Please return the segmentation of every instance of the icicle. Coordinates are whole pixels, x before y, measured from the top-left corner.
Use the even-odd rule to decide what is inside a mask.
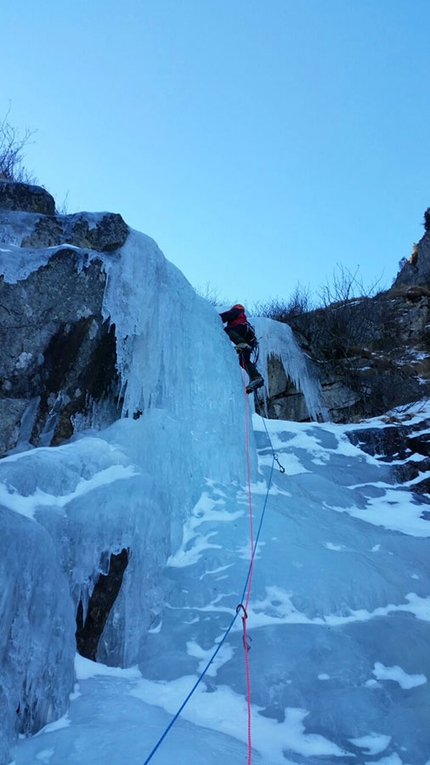
[[[290,326],[284,323],[278,322],[268,318],[258,317],[252,319],[260,346],[260,370],[267,381],[268,377],[268,361],[271,356],[277,357],[281,360],[285,370],[298,390],[302,391],[310,417],[314,420],[329,421],[328,413],[322,402],[322,394],[320,382],[295,338]]]
[[[20,429],[16,445],[13,449],[8,452],[10,454],[14,454],[22,452],[32,448],[30,441],[31,436],[37,411],[40,401],[40,396],[37,396],[30,400],[21,418]]]
[[[64,391],[60,391],[57,396],[55,401],[49,412],[44,426],[40,436],[38,446],[45,447],[50,446],[56,429],[62,408],[68,399]]]

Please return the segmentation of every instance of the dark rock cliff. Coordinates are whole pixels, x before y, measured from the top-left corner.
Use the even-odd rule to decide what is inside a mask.
[[[3,260],[12,260],[17,276],[9,281],[0,275],[0,339],[2,350],[0,358],[0,456],[17,447],[55,444],[72,435],[75,421],[80,417],[90,424],[92,413],[102,407],[107,421],[115,420],[118,389],[114,330],[103,315],[103,301],[106,279],[101,253],[111,253],[111,258],[127,239],[128,229],[121,216],[109,213],[86,217],[82,215],[55,216],[53,199],[45,190],[35,186],[0,180],[0,242]],[[41,252],[47,253],[45,261],[32,270],[32,259],[37,262]]]
[[[427,286],[415,285],[407,287],[395,287],[374,297],[346,301],[294,317],[290,323],[297,340],[307,355],[321,382],[323,404],[334,422],[357,422],[366,417],[378,416],[393,408],[430,396],[430,290]],[[284,419],[309,420],[303,396],[295,387],[279,360],[273,358],[269,365],[267,409],[269,416]]]
[[[409,258],[403,260],[401,269],[394,282],[393,287],[395,288],[404,287],[423,286],[428,288],[430,284],[430,208],[428,208],[424,215],[424,220],[425,234],[417,244],[414,244],[412,252]]]

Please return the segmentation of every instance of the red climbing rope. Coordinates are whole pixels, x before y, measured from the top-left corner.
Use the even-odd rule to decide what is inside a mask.
[[[251,560],[246,593],[245,609],[247,610],[251,591],[255,554],[254,543],[253,520],[253,504],[251,486],[251,472],[250,463],[249,440],[249,414],[248,395],[246,392],[246,379],[245,370],[243,366],[244,387],[246,422],[246,452],[247,474],[248,497],[249,507],[250,537]]]
[[[269,479],[267,485],[267,490],[254,544],[253,521],[253,513],[251,487],[251,477],[249,447],[249,418],[248,401],[246,392],[245,371],[244,369],[244,381],[246,416],[246,450],[248,481],[248,488],[250,511],[250,523],[251,555],[250,564],[242,595],[242,601],[246,602],[246,606],[241,603],[237,606],[235,614],[217,647],[186,697],[145,760],[143,765],[148,765],[191,698],[216,657],[234,626],[239,614],[242,612],[243,634],[243,641],[245,653],[246,687],[248,714],[248,756],[247,765],[251,765],[252,751],[251,724],[251,698],[249,654],[251,638],[247,633],[246,621],[248,617],[247,608],[249,602],[256,547],[262,527],[271,485],[275,460],[279,464],[281,472],[285,472],[279,462],[271,445],[273,459]],[[265,425],[267,435],[270,442],[270,436]]]
[[[251,698],[250,672],[249,663],[249,650],[250,646],[248,642],[246,628],[246,618],[243,621],[243,633],[245,656],[246,690],[247,688],[247,742],[248,748],[247,765],[251,765],[252,755],[252,743]]]
[[[252,736],[251,713],[251,687],[250,678],[249,655],[250,645],[247,634],[247,613],[251,590],[255,555],[253,524],[253,507],[251,485],[251,475],[249,445],[249,412],[248,395],[246,392],[246,377],[244,365],[243,369],[246,421],[246,453],[249,511],[250,533],[250,547],[251,553],[250,566],[246,593],[245,606],[241,605],[237,607],[243,610],[242,622],[243,624],[243,640],[245,655],[245,665],[247,700],[247,734],[248,750],[247,765],[251,765],[252,755]]]

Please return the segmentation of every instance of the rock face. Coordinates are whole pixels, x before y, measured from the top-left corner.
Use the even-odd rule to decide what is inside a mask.
[[[123,549],[120,553],[110,555],[109,569],[106,575],[100,575],[88,603],[85,621],[83,617],[83,609],[82,602],[79,603],[77,611],[77,626],[76,637],[77,649],[80,654],[93,661],[97,661],[97,651],[100,639],[110,612],[121,588],[124,572],[128,564],[128,549]]]
[[[297,389],[285,370],[281,359],[271,356],[268,362],[268,378],[266,381],[266,387],[267,399],[265,403],[261,394],[257,394],[257,400],[262,402],[259,408],[259,413],[272,419],[279,419],[292,420],[300,422],[309,420],[310,418],[306,405],[305,399],[302,393]]]
[[[0,209],[0,241],[4,256],[17,270],[17,277],[8,281],[0,275],[0,340],[2,348],[0,363],[0,456],[17,447],[55,444],[72,435],[74,422],[83,417],[89,425],[93,412],[103,407],[107,422],[115,420],[117,395],[116,354],[114,331],[103,316],[103,300],[106,278],[100,253],[114,253],[126,241],[128,229],[121,216],[113,214],[58,216],[53,215],[53,200],[42,188],[1,181],[0,186],[0,204],[8,204],[7,212]],[[23,211],[37,208],[42,198],[48,214],[36,214]],[[32,266],[32,259],[42,264],[37,268]],[[47,253],[44,248],[59,248]],[[11,209],[14,203],[20,209]]]
[[[430,395],[430,289],[416,285],[409,287],[396,287],[375,297],[343,302],[295,317],[291,322],[296,338],[312,362],[321,382],[323,403],[333,422],[351,422],[382,414],[393,407],[403,405]],[[268,401],[260,404],[260,412],[266,407],[270,417],[303,421],[309,418],[303,396],[295,387],[279,360],[274,358],[269,362]]]
[[[386,427],[382,428],[368,428],[350,432],[348,436],[351,442],[380,461],[390,463],[395,462],[392,468],[395,479],[400,484],[408,482],[411,491],[418,496],[417,503],[430,505],[430,496],[424,496],[430,493],[430,481],[428,477],[430,469],[430,420],[421,420],[417,423],[407,421],[413,418],[406,413],[399,417],[385,417]],[[428,509],[423,511],[426,518],[430,520],[430,513]]]
[[[44,188],[37,186],[23,183],[0,179],[0,209],[7,210],[16,210],[47,215],[55,215],[55,203],[54,199]]]
[[[404,405],[430,395],[430,207],[424,214],[425,234],[413,248],[411,256],[403,259],[399,273],[390,289],[371,298],[345,299],[326,307],[291,317],[289,322],[297,340],[313,365],[321,383],[323,404],[334,422],[352,422],[368,417],[380,415],[394,407]],[[303,420],[309,419],[303,395],[296,389],[286,371],[277,359],[272,359],[269,364],[267,399],[257,404],[261,413],[267,411],[270,417]]]
[[[35,223],[32,232],[22,239],[21,246],[27,248],[42,248],[60,245],[66,243],[81,248],[85,248],[101,252],[112,252],[120,248],[126,241],[129,229],[119,214],[106,213],[96,225],[91,225],[91,220],[82,215],[40,217]]]
[[[417,245],[414,245],[413,251],[409,259],[404,262],[400,271],[393,285],[394,288],[402,287],[419,286],[429,287],[430,283],[430,220],[429,209],[425,214],[425,224],[426,232]]]

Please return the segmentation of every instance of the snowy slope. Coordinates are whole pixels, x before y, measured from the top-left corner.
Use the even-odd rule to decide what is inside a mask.
[[[266,422],[274,449],[286,473],[271,472],[273,455],[263,421],[255,415],[254,424],[261,472],[253,487],[255,521],[258,526],[270,479],[270,487],[259,540],[247,628],[252,639],[251,667],[255,761],[270,764],[292,762],[342,761],[346,753],[359,763],[424,765],[428,760],[430,736],[428,722],[430,659],[428,648],[430,609],[428,550],[429,525],[410,493],[392,483],[389,467],[364,454],[349,442],[341,425]],[[16,765],[45,760],[50,763],[102,763],[108,750],[111,762],[143,763],[173,714],[185,698],[230,622],[240,601],[249,561],[248,507],[245,486],[225,486],[208,482],[184,527],[183,543],[169,560],[167,572],[171,583],[169,598],[158,624],[149,635],[145,657],[136,670],[123,673],[105,669],[91,679],[91,664],[79,659],[79,690],[71,704],[69,713],[59,729],[49,728],[33,740],[21,742],[16,751]],[[174,762],[217,762],[222,757],[233,763],[245,761],[246,721],[244,662],[239,619],[177,723],[152,759],[161,765]]]

